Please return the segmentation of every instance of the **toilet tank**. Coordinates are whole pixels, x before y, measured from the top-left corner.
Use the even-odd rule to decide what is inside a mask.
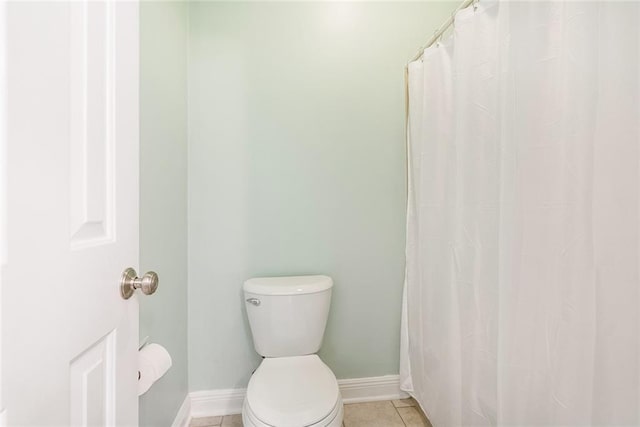
[[[253,278],[244,283],[245,304],[252,333],[255,350],[264,357],[281,357],[314,354],[320,349],[322,342],[329,310],[333,283],[330,277],[322,275],[300,276]]]

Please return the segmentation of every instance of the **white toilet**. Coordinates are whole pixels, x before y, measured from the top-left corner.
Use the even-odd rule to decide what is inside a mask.
[[[255,349],[264,359],[250,379],[242,413],[244,426],[275,427],[340,427],[343,419],[343,404],[335,376],[316,354],[321,346],[330,304],[332,280],[329,276],[307,276],[256,278],[244,282],[245,301]]]

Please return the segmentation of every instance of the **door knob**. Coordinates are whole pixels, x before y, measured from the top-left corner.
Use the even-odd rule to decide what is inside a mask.
[[[136,289],[141,289],[145,295],[152,295],[157,289],[159,280],[157,274],[152,271],[146,272],[142,278],[138,278],[136,271],[132,268],[127,268],[122,274],[120,285],[121,296],[125,299],[129,299],[133,294]]]

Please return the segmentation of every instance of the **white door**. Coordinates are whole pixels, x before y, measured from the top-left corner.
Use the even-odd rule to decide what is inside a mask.
[[[0,28],[6,49],[6,99],[6,171],[7,255],[2,278],[2,386],[7,425],[71,426],[137,425],[137,370],[138,314],[137,296],[125,301],[119,294],[119,280],[124,268],[138,265],[138,4],[128,1],[91,1],[37,2],[10,1],[5,6],[5,21]]]

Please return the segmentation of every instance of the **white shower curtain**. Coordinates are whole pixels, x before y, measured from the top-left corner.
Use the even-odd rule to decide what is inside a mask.
[[[435,427],[470,425],[537,426],[640,425],[640,5],[636,2],[480,2],[477,10],[465,9],[456,14],[454,36],[424,51],[423,59],[409,64],[409,195],[407,237],[407,269],[403,326],[402,385],[418,400]]]

